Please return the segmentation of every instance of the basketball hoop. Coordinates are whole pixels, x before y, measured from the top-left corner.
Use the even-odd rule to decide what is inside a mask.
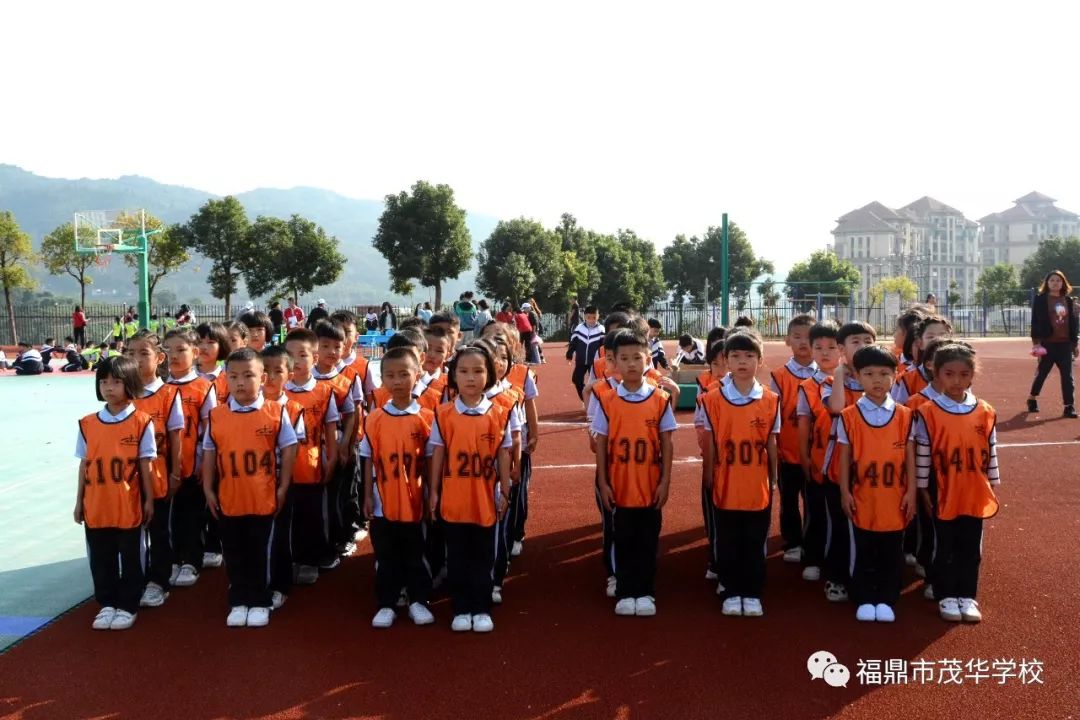
[[[110,264],[113,251],[115,245],[109,244],[99,245],[95,253],[94,261],[94,265],[101,269],[107,269]]]

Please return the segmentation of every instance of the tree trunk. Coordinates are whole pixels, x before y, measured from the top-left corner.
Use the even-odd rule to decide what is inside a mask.
[[[80,279],[80,306],[85,312],[86,308],[85,293],[86,284],[85,279],[85,274]]]
[[[224,297],[225,305],[224,311],[225,319],[225,323],[227,323],[231,320],[232,316],[231,309],[231,291],[226,290]]]
[[[18,344],[18,338],[14,313],[10,295],[10,289],[6,283],[4,289],[5,300],[9,323],[9,328],[13,344]]]
[[[437,313],[442,305],[442,286],[441,281],[437,280],[434,285],[435,293],[435,307]]]

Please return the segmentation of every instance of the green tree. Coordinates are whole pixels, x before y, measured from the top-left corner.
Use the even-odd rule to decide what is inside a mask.
[[[1009,330],[1008,319],[1005,312],[1006,305],[1013,304],[1019,294],[1020,284],[1016,267],[1007,263],[999,263],[983,270],[976,282],[976,287],[983,302],[988,306],[996,305],[1000,307],[1003,324],[1008,334]]]
[[[55,275],[67,274],[76,280],[80,288],[80,306],[86,308],[85,288],[93,283],[93,279],[88,273],[89,268],[93,266],[97,257],[93,255],[76,253],[75,248],[75,236],[73,223],[66,223],[56,228],[42,239],[40,251],[43,263],[50,274]]]
[[[398,294],[411,294],[413,287],[412,280],[417,279],[423,287],[434,287],[436,308],[442,305],[442,286],[445,280],[456,278],[469,267],[472,254],[470,235],[465,223],[466,212],[455,204],[453,191],[448,184],[432,185],[424,181],[419,181],[411,187],[411,194],[403,191],[396,195],[386,195],[384,209],[372,244],[386,259],[390,266],[391,289]]]
[[[786,281],[786,293],[791,300],[801,301],[804,306],[819,293],[831,298],[846,298],[858,287],[861,277],[859,271],[848,261],[839,258],[829,250],[819,250],[812,253],[809,259],[794,264],[788,274]]]
[[[867,321],[869,321],[872,311],[876,305],[881,304],[887,294],[898,294],[902,301],[911,301],[917,298],[918,292],[918,285],[911,279],[905,276],[896,276],[882,279],[869,290],[869,306],[867,310]]]
[[[694,236],[688,239],[680,234],[663,252],[663,272],[669,288],[674,291],[676,301],[680,303],[687,294],[698,301],[705,301],[705,286],[708,281],[710,297],[718,297],[721,288],[722,240],[722,227],[710,226],[701,238]],[[734,222],[729,227],[728,266],[730,290],[740,307],[744,306],[752,283],[757,278],[766,273],[774,272],[774,263],[756,255],[744,231]]]
[[[561,310],[566,299],[563,282],[566,269],[559,236],[534,220],[519,218],[511,221],[500,221],[489,237],[482,242],[477,256],[478,262],[477,286],[483,292],[491,297],[510,298],[516,308],[527,297],[536,297],[543,307],[554,311]]]
[[[563,255],[562,261],[564,266],[564,291],[568,302],[588,303],[600,285],[600,275],[597,267],[596,234],[579,226],[575,217],[569,213],[563,213],[554,233],[560,238]]]
[[[344,269],[346,258],[338,249],[340,243],[336,237],[327,235],[323,228],[307,219],[295,214],[288,220],[259,216],[249,230],[249,245],[256,249],[244,265],[244,277],[250,296],[257,297],[271,294],[297,297],[312,292],[316,287],[331,284],[336,281]]]
[[[963,298],[959,290],[959,284],[957,280],[953,279],[949,283],[947,295],[947,303],[950,308],[962,302]]]
[[[1058,238],[1050,238],[1041,242],[1037,250],[1025,260],[1020,276],[1021,286],[1025,288],[1038,288],[1047,274],[1054,270],[1061,270],[1073,284],[1080,283],[1080,238],[1072,237],[1066,239]]]
[[[661,262],[652,242],[639,237],[631,230],[619,230],[616,236],[605,235],[595,237],[595,245],[600,283],[592,299],[593,303],[606,309],[622,301],[643,312],[652,302],[666,295]]]
[[[29,235],[22,230],[11,211],[0,211],[0,281],[3,287],[12,343],[18,343],[18,338],[11,296],[12,291],[20,289],[34,289],[36,282],[26,267],[36,259]]]
[[[228,196],[219,200],[208,200],[179,231],[185,247],[199,252],[212,262],[212,267],[207,275],[212,295],[225,301],[225,316],[231,317],[231,298],[238,288],[238,281],[242,269],[254,253],[249,244],[249,222],[243,207],[235,197]]]
[[[161,279],[177,270],[190,259],[185,242],[185,235],[182,226],[174,224],[153,235],[148,235],[148,304],[152,306],[156,288]],[[146,230],[162,228],[163,224],[158,218],[146,214]],[[138,259],[136,255],[128,253],[123,255],[125,264],[130,268],[138,270]]]

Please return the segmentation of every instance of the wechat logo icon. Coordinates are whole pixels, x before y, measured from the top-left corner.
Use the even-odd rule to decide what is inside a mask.
[[[807,661],[807,668],[812,680],[822,680],[832,687],[846,687],[850,677],[850,670],[844,665],[839,663],[836,657],[831,652],[820,650],[810,655]]]

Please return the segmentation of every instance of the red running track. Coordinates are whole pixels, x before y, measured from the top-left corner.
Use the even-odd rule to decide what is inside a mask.
[[[389,631],[373,631],[372,559],[369,545],[312,588],[298,588],[267,629],[227,629],[223,572],[209,570],[196,588],[176,590],[164,608],[142,612],[132,632],[92,632],[93,603],[85,604],[0,657],[0,715],[13,718],[499,718],[867,718],[1067,718],[1080,711],[1076,615],[1080,589],[1074,549],[1080,532],[1079,422],[1058,419],[1053,389],[1045,394],[1046,416],[1030,419],[1021,411],[1032,366],[1020,343],[979,342],[984,369],[975,389],[999,409],[1001,444],[1069,443],[1001,449],[1003,512],[987,523],[980,595],[985,621],[977,627],[945,624],[912,575],[893,625],[858,624],[851,606],[826,603],[820,584],[801,581],[798,567],[770,558],[763,619],[723,617],[713,588],[703,580],[705,552],[700,519],[697,465],[676,464],[670,503],[665,510],[655,618],[617,618],[604,594],[591,468],[551,467],[591,463],[583,430],[569,425],[544,424],[537,455],[527,551],[514,563],[492,635],[453,635],[446,598],[434,602],[438,625],[416,629],[404,617]],[[858,659],[1037,659],[1043,662],[1042,684],[965,680],[964,685],[861,686],[854,675],[846,688],[833,688],[807,675],[806,658],[816,650],[828,649],[855,672]],[[564,423],[582,418],[564,363],[540,366],[542,421]],[[695,453],[693,432],[677,432],[676,456],[687,459]],[[785,361],[782,345],[769,344],[766,361],[775,366]],[[560,358],[560,347],[549,345],[548,358]]]

